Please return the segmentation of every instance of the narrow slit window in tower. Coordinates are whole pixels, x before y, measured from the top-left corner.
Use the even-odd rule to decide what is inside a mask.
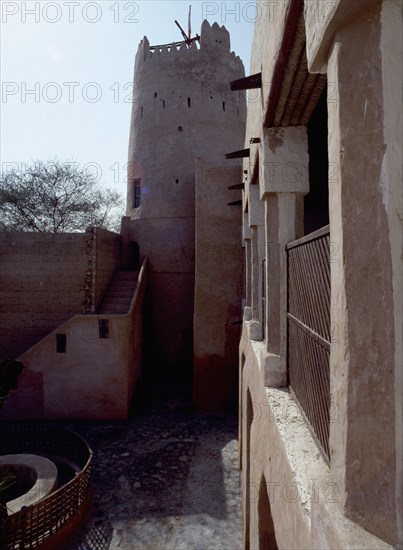
[[[187,99],[188,104],[188,108],[192,107],[191,106],[191,99],[189,96]]]
[[[109,338],[109,320],[107,319],[103,319],[99,320],[99,338],[101,339],[105,339]]]
[[[133,183],[133,199],[132,208],[136,208],[140,206],[141,191],[141,180],[139,179],[135,179]]]

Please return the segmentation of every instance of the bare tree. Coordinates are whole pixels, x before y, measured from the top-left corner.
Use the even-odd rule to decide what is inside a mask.
[[[78,168],[76,163],[62,162],[57,160],[45,162],[36,161],[22,169],[15,168],[0,176],[0,230],[7,231],[62,232],[81,232],[91,225],[117,231],[123,214],[123,200],[121,195],[114,190],[102,188],[99,184],[95,175],[86,170]]]

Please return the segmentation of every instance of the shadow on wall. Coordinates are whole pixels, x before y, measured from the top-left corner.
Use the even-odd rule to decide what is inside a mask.
[[[5,359],[0,362],[0,409],[10,390],[17,388],[17,380],[23,369],[23,363],[10,359]]]
[[[258,512],[259,524],[259,550],[278,550],[277,542],[276,542],[274,526],[271,513],[270,501],[268,496],[266,483],[264,477],[262,477],[259,492]]]
[[[250,546],[250,465],[251,433],[251,428],[253,421],[253,405],[249,388],[247,394],[246,423],[246,454],[245,461],[246,465],[245,484],[245,524],[244,531],[245,549],[249,550]]]
[[[239,414],[238,437],[238,442],[239,448],[238,452],[239,460],[239,469],[242,470],[243,468],[243,439],[242,434],[243,424],[242,420],[243,408],[243,373],[246,360],[245,354],[242,352],[241,359],[241,366],[239,376]]]

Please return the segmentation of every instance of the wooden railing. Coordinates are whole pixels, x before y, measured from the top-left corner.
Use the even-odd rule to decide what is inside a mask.
[[[329,360],[330,356],[330,244],[329,225],[287,245],[288,267],[288,361],[289,385],[325,458],[329,460],[330,394]]]
[[[56,535],[79,515],[83,507],[87,505],[90,497],[91,481],[91,469],[92,453],[85,441],[80,437],[72,432],[64,429],[34,425],[15,424],[11,425],[5,424],[0,427],[0,454],[24,453],[29,454],[41,454],[45,456],[61,456],[76,464],[79,469],[74,478],[54,492],[40,500],[35,504],[22,509],[8,517],[6,522],[5,537],[0,547],[9,550],[17,550],[38,548]]]

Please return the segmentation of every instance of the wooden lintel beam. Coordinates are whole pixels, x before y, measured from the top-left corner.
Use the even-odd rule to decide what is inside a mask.
[[[257,73],[246,77],[230,82],[231,91],[235,91],[261,88],[262,84],[262,73]]]
[[[237,200],[239,201],[234,201],[226,204],[229,206],[241,206],[242,204],[242,200]]]
[[[228,187],[228,190],[243,190],[244,188],[244,183],[240,183],[240,184],[233,185]]]
[[[250,149],[248,148],[249,149],[245,149],[229,153],[225,155],[226,159],[244,158],[248,158],[250,155]]]

